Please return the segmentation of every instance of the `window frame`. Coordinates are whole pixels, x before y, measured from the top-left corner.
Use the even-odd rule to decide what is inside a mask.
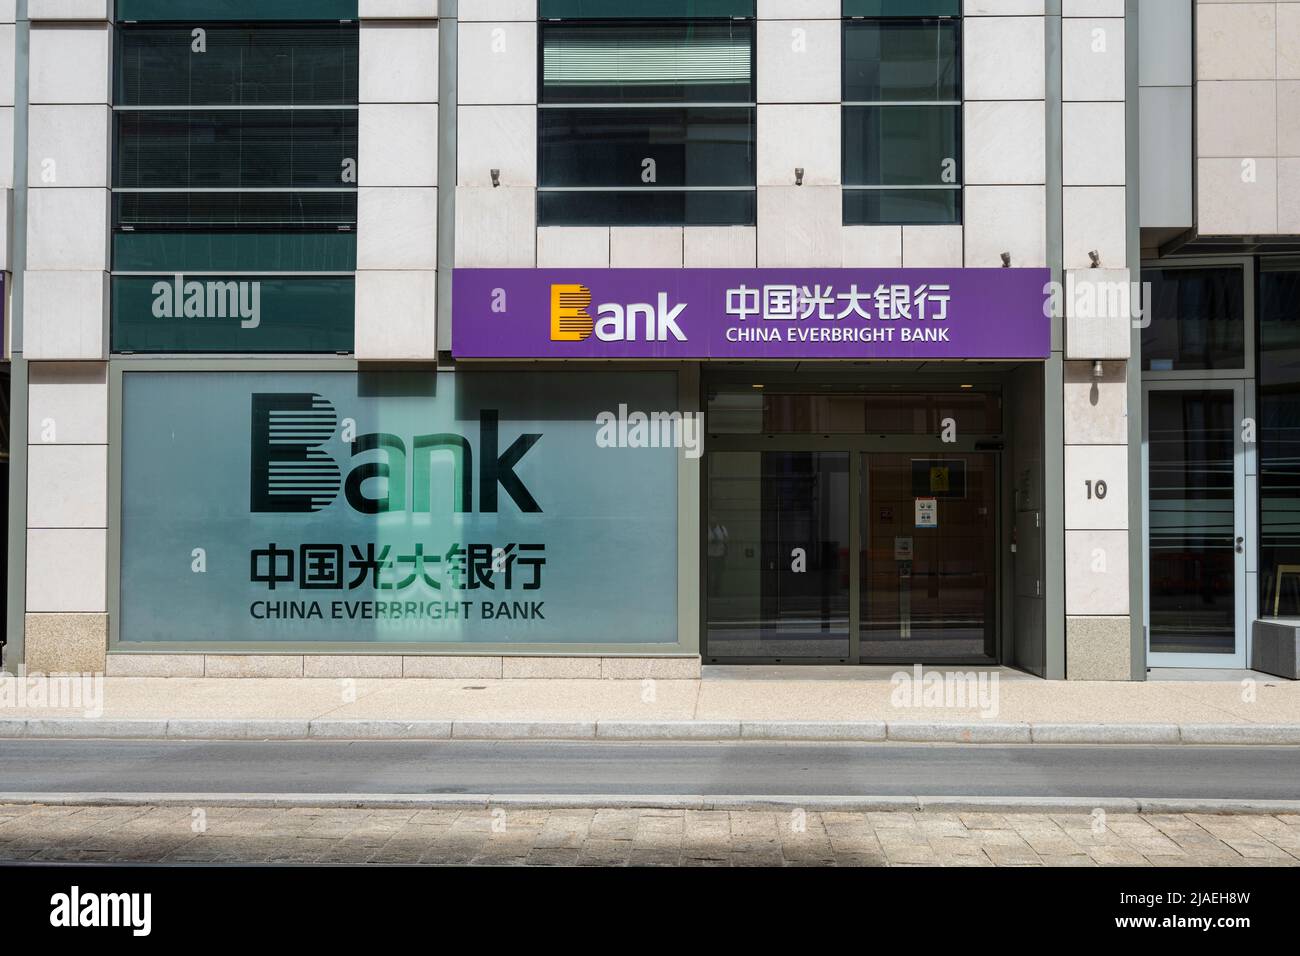
[[[359,20],[219,19],[203,23],[172,18],[126,22],[115,20],[111,67],[108,297],[109,301],[108,350],[112,359],[200,359],[217,355],[266,357],[279,355],[313,359],[355,352],[355,328],[351,316],[355,309],[359,182],[340,181],[332,186],[294,186],[230,187],[120,186],[118,172],[123,139],[119,135],[119,115],[129,113],[278,112],[287,114],[327,111],[352,116],[358,148],[360,133],[360,24]],[[118,103],[126,61],[124,46],[130,33],[173,30],[182,36],[201,24],[207,29],[266,36],[277,31],[348,31],[347,44],[356,48],[356,101],[337,103]],[[260,347],[186,344],[187,336],[171,331],[165,345],[140,349],[124,340],[131,332],[119,315],[120,291],[128,285],[149,280],[169,280],[179,274],[203,282],[271,282],[271,290],[315,282],[331,289],[339,307],[336,320],[319,319],[313,331],[318,338],[338,337],[324,345],[295,341]],[[306,193],[339,195],[340,222],[260,221],[256,222],[194,223],[179,221],[123,225],[120,214],[122,196],[170,194],[197,196],[220,194],[238,197],[275,194],[287,203]],[[304,250],[318,245],[327,261],[297,261],[294,268],[274,268],[278,261],[236,262],[232,252],[245,238],[254,242],[302,237]],[[149,269],[146,259],[128,262],[128,268],[119,268],[119,236],[142,236],[141,250],[154,241],[166,252],[156,260],[163,264]],[[220,236],[221,254],[211,254],[201,267],[187,268],[173,260],[185,254],[187,243]],[[359,164],[360,154],[348,157]],[[291,77],[288,94],[294,93]]]
[[[211,193],[264,193],[289,194],[306,192],[357,193],[360,185],[356,183],[325,187],[210,187],[204,188],[119,186],[117,181],[121,144],[118,115],[124,113],[280,112],[289,113],[300,111],[330,111],[355,114],[359,139],[360,101],[349,104],[197,104],[153,104],[141,105],[117,103],[120,73],[123,67],[123,43],[134,27],[143,31],[167,28],[185,29],[191,25],[179,21],[118,24],[114,36],[111,117],[111,150],[112,172],[109,189],[112,200],[110,230],[112,235],[137,231],[135,227],[124,227],[118,222],[118,195],[181,192],[194,194]],[[331,226],[306,226],[292,223],[236,225],[191,225],[177,223],[148,230],[166,232],[316,232],[349,231],[355,234],[358,225],[354,218],[353,223]],[[299,22],[240,22],[218,22],[208,29],[225,29],[263,33],[281,28],[300,30],[309,27],[341,29],[347,26],[354,31],[359,41],[359,24],[327,21],[307,23]]]
[[[748,194],[753,214],[746,223],[713,224],[750,227],[757,226],[757,107],[757,65],[758,56],[757,17],[657,18],[541,18],[539,8],[536,67],[538,117],[535,160],[537,172],[535,212],[537,228],[688,228],[711,224],[680,221],[649,224],[637,221],[619,222],[602,220],[598,223],[548,222],[543,215],[543,195],[569,193],[669,193],[673,194],[734,192]],[[728,102],[695,102],[687,100],[676,102],[619,103],[606,101],[546,103],[545,98],[545,32],[548,24],[629,27],[638,23],[693,24],[702,23],[743,24],[748,30],[750,45],[750,89],[753,100]],[[546,186],[543,181],[543,125],[539,117],[543,110],[610,109],[634,113],[653,110],[729,109],[749,111],[753,146],[748,176],[753,185],[737,186],[662,186],[658,185],[589,187],[585,186]]]
[[[964,68],[965,14],[964,3],[958,3],[958,13],[952,16],[928,15],[891,15],[873,16],[851,15],[843,12],[846,5],[842,3],[840,64],[841,68],[841,187],[844,197],[841,217],[843,226],[873,226],[962,227],[965,220],[965,83]],[[956,33],[956,81],[958,96],[956,100],[851,100],[846,98],[848,50],[851,24],[878,24],[892,21],[914,23],[954,23]],[[865,108],[887,109],[904,108],[952,109],[956,116],[956,133],[954,151],[959,177],[955,184],[937,183],[930,185],[893,185],[851,184],[847,182],[848,117],[850,109]],[[850,194],[915,192],[920,193],[952,192],[956,195],[953,221],[939,222],[896,219],[872,221],[851,221],[847,214]]]
[[[1256,380],[1257,368],[1257,277],[1254,257],[1247,255],[1227,257],[1192,257],[1142,261],[1138,282],[1144,282],[1141,276],[1150,270],[1170,271],[1180,269],[1193,270],[1216,269],[1226,270],[1240,269],[1243,283],[1243,365],[1239,368],[1151,370],[1141,368],[1145,357],[1140,350],[1136,356],[1142,381]]]

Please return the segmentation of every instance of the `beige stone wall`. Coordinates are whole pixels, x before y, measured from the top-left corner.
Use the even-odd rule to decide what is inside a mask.
[[[436,301],[437,295],[439,31],[436,2],[408,0],[401,3],[369,3],[362,5],[359,50],[358,202],[355,349],[357,360],[428,361],[437,359]]]
[[[1066,677],[1072,680],[1109,680],[1130,678],[1129,509],[1130,497],[1127,392],[1127,361],[1131,353],[1132,298],[1129,294],[1125,105],[1128,71],[1123,0],[1065,3],[1062,22],[1063,138],[1063,260],[1066,282],[1064,300],[1064,555],[1047,555],[1049,569],[1062,560],[1066,587]]]
[[[1196,7],[1196,151],[1198,232],[1203,235],[1300,235],[1300,1],[1264,2],[1198,0]]]
[[[108,455],[107,396],[111,58],[113,35],[107,3],[32,3],[31,7],[28,152],[25,158],[29,186],[22,354],[29,360],[25,595],[25,664],[29,671],[103,672],[107,642],[107,595]]]
[[[107,370],[104,362],[31,362],[29,366],[28,413],[26,611],[25,655],[28,671],[103,671],[107,640],[107,499],[108,485]]]

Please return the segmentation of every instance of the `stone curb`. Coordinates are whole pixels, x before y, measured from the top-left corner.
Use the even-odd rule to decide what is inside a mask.
[[[316,739],[401,740],[417,740],[450,739],[453,735],[453,721],[424,720],[415,721],[322,719],[310,721],[307,735]]]
[[[305,720],[221,719],[186,719],[167,720],[165,737],[183,739],[228,740],[235,739],[261,740],[290,740],[308,737],[309,721]]]
[[[96,732],[108,737],[123,738],[161,738],[167,735],[168,720],[163,719],[142,719],[138,720],[116,720],[96,721]],[[33,737],[63,738],[80,736],[84,722],[74,719],[49,719],[29,722],[24,736]]]
[[[510,721],[466,720],[452,722],[452,737],[457,739],[478,740],[562,740],[595,739],[597,727],[596,721]]]
[[[167,720],[102,720],[90,721],[74,718],[38,718],[24,719],[0,720],[0,738],[74,738],[88,736],[115,738],[161,738],[166,736]],[[85,734],[85,728],[93,723],[94,734]]]
[[[741,721],[599,721],[597,725],[597,737],[601,739],[636,740],[733,740],[741,738]]]
[[[363,809],[437,809],[488,810],[500,807],[523,809],[584,809],[807,810],[821,812],[885,812],[890,811],[1006,813],[1023,812],[1090,814],[1099,809],[1115,813],[1203,813],[1263,815],[1300,813],[1300,800],[1189,799],[1032,797],[938,796],[913,795],[848,797],[765,795],[714,796],[710,795],[520,794],[409,794],[285,793],[273,794],[203,793],[89,792],[0,792],[0,805],[201,807]]]
[[[1033,742],[1029,723],[1004,723],[986,722],[965,724],[933,722],[892,721],[887,723],[887,739],[892,741],[911,742],[976,743],[1027,744]]]
[[[1173,724],[1031,724],[1030,728],[1032,743],[1059,744],[1091,743],[1174,744],[1181,743],[1180,726]]]
[[[1180,726],[1181,742],[1191,744],[1256,744],[1293,745],[1300,744],[1300,724],[1203,725],[1192,724]]]
[[[741,737],[745,739],[766,740],[804,740],[882,742],[887,739],[887,724],[883,721],[849,722],[743,721],[741,725]]]
[[[1089,745],[1300,745],[1300,724],[1167,724],[1039,723],[880,721],[819,721],[673,720],[667,721],[589,720],[585,721],[317,719],[88,719],[57,717],[0,718],[0,739],[30,738],[107,739],[282,740],[312,739],[403,740],[440,740],[775,741],[798,742]]]

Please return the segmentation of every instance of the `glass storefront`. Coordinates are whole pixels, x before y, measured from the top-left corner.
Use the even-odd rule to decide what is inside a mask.
[[[677,408],[676,373],[151,371],[122,373],[122,418],[120,635],[123,642],[377,643],[672,646],[678,641],[678,447],[637,431],[630,412]],[[628,407],[622,431],[605,419]]]
[[[1147,286],[1142,344],[1146,526],[1148,659],[1151,666],[1246,667],[1256,663],[1253,621],[1300,618],[1300,525],[1296,503],[1300,477],[1297,453],[1300,416],[1300,261],[1285,255],[1168,259],[1142,273]]]
[[[1248,481],[1253,481],[1254,419],[1248,419],[1248,391],[1254,368],[1254,270],[1250,259],[1170,259],[1144,271],[1144,321],[1141,333],[1143,384],[1143,477],[1146,572],[1144,609],[1150,667],[1245,667],[1253,603],[1254,561],[1248,561]]]

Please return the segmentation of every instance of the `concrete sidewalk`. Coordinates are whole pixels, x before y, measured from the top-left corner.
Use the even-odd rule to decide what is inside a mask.
[[[599,680],[102,678],[102,707],[52,707],[14,680],[0,697],[0,737],[114,737],[216,739],[385,738],[462,739],[707,739],[840,740],[968,743],[1300,744],[1300,683],[1268,678],[1214,682],[1076,683],[1007,678],[989,686],[980,705],[949,706],[913,685],[914,701],[888,680],[722,680],[705,678],[694,680]]]

